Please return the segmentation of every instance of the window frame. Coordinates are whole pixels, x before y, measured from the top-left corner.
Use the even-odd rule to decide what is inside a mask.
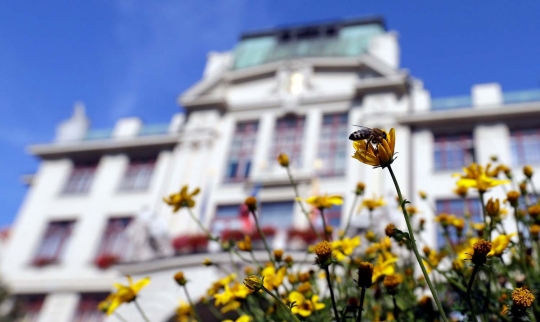
[[[333,113],[327,113],[323,114],[321,130],[319,137],[317,152],[317,158],[322,161],[322,165],[321,169],[317,169],[317,173],[322,177],[340,177],[345,175],[346,171],[347,140],[348,118],[348,112],[335,112]],[[325,123],[327,118],[330,118],[330,130],[329,139],[325,139],[325,125],[329,126]],[[335,166],[339,164],[339,153],[343,151],[343,167]],[[329,157],[330,158],[324,159],[320,156],[322,152],[328,153]],[[330,168],[327,163],[331,163]]]
[[[21,321],[30,322],[36,322],[39,320],[42,309],[47,295],[45,294],[20,294],[16,295],[17,301],[21,306],[24,311],[25,315],[21,319]],[[32,315],[28,317],[29,313]]]
[[[259,128],[259,120],[247,120],[243,121],[238,121],[235,126],[233,137],[231,140],[226,161],[224,175],[224,182],[229,183],[241,182],[249,177],[252,167]],[[234,171],[231,171],[231,164],[236,160],[236,165]],[[236,143],[238,141],[239,149],[235,149]]]
[[[452,171],[459,170],[463,167],[471,163],[475,162],[476,155],[474,140],[474,136],[472,132],[461,132],[463,133],[441,134],[433,134],[433,150],[432,154],[433,162],[433,170],[436,172]],[[460,154],[460,158],[461,160],[459,166],[455,160],[451,160],[450,156],[456,153]],[[439,158],[437,157],[438,153],[442,154]]]
[[[510,150],[512,157],[512,166],[519,167],[526,165],[536,165],[540,164],[540,127],[533,127],[535,128],[514,129],[510,130]],[[531,151],[536,152],[536,156],[531,156]]]
[[[124,174],[122,178],[118,187],[118,192],[143,192],[149,190],[152,182],[157,161],[157,157],[152,158],[142,159],[131,159],[125,169]],[[145,176],[140,175],[144,174]]]
[[[65,182],[61,192],[62,195],[69,196],[84,195],[89,193],[97,171],[98,163],[94,162],[96,163],[74,164],[66,181]]]
[[[282,153],[286,153],[289,158],[291,166],[298,168],[303,166],[303,149],[307,119],[306,115],[288,114],[275,120],[273,138],[269,154],[270,164],[278,165],[277,156]],[[294,119],[294,126],[289,126]],[[292,138],[293,143],[286,142]]]
[[[126,249],[129,244],[129,240],[125,234],[126,230],[134,219],[133,216],[123,216],[119,217],[111,217],[107,219],[107,222],[101,234],[101,239],[95,255],[96,264],[103,256],[110,256],[116,262],[123,262],[126,258]],[[112,231],[116,227],[111,227],[118,222],[118,226],[123,225],[123,227],[117,231]],[[118,242],[125,244],[127,247],[117,247]]]
[[[105,316],[97,307],[100,302],[106,299],[108,293],[105,292],[101,293],[83,293],[79,294],[79,300],[73,316],[73,322],[101,322],[105,320]],[[85,316],[89,314],[91,316]]]
[[[35,251],[32,260],[32,265],[38,267],[54,264],[59,264],[66,250],[68,242],[70,238],[76,222],[75,220],[54,220],[48,222],[46,227],[41,236],[40,242]],[[50,248],[52,242],[53,248],[52,255]]]

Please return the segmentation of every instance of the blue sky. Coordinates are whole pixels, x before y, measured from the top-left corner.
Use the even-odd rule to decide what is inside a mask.
[[[49,142],[53,137],[56,124],[70,116],[75,100],[84,100],[93,128],[112,127],[116,119],[126,116],[139,116],[146,122],[167,122],[179,109],[175,102],[176,96],[199,79],[203,70],[207,52],[228,50],[234,47],[240,33],[244,31],[306,22],[372,15],[385,16],[388,28],[399,32],[402,56],[401,65],[423,81],[434,97],[469,94],[471,84],[498,81],[506,91],[540,87],[540,1],[379,1],[221,0],[145,1],[113,0],[77,1],[57,0],[53,1],[1,1],[0,6],[0,150],[0,226],[10,225],[27,191],[19,180],[21,175],[36,172],[38,162],[24,151],[30,143]]]

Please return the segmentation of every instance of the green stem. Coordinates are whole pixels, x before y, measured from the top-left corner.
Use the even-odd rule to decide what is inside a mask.
[[[319,210],[322,219],[323,227],[323,231],[324,239],[326,240],[330,240],[328,234],[327,226],[325,217],[324,216],[324,208],[320,207]]]
[[[537,203],[540,202],[540,199],[534,184],[531,178],[526,179],[528,180],[531,185],[532,189],[537,201]]]
[[[475,313],[474,307],[472,303],[470,295],[472,286],[475,278],[480,266],[479,265],[475,265],[470,279],[468,285],[466,295],[466,299],[474,319],[478,321],[478,317],[476,311]]]
[[[520,257],[520,263],[522,267],[524,274],[526,274],[526,256],[524,246],[523,236],[521,232],[520,233],[519,222],[520,222],[518,216],[518,207],[514,205],[514,217],[516,224],[516,232],[518,236],[520,253],[519,255]]]
[[[365,295],[366,288],[364,287],[362,287],[361,295],[360,299],[360,303],[358,311],[358,316],[357,314],[356,322],[361,322],[362,320],[362,316],[363,306]]]
[[[192,301],[186,286],[184,284],[183,288],[187,299],[189,304],[190,304],[192,308],[196,318],[198,322],[203,322],[203,321],[200,317],[193,302],[194,301]]]
[[[317,236],[322,240],[323,236],[320,235],[316,230],[314,226],[309,217],[309,213],[307,211],[304,207],[303,202],[301,201],[296,182],[295,182],[289,167],[287,166],[286,168],[289,179],[292,186],[294,190],[295,196],[297,201],[300,206],[301,210],[304,214],[309,223],[310,227]]]
[[[329,289],[330,292],[333,309],[336,320],[338,322],[340,321],[339,313],[338,312],[334,294],[329,271],[328,266],[325,266],[324,268],[327,282]]]
[[[484,196],[484,192],[479,191],[481,205],[482,207],[483,220],[484,226],[484,230],[483,239],[490,241],[491,239],[491,231],[490,231],[488,230],[487,219],[487,212],[485,204]]]
[[[393,305],[394,306],[393,309],[394,319],[395,317],[396,321],[400,322],[399,313],[399,309],[396,302],[395,295],[392,295]]]
[[[146,322],[150,322],[150,321],[140,306],[136,298],[135,299],[133,302],[134,302],[137,309],[143,318]]]
[[[266,250],[273,265],[275,265],[275,262],[274,257],[268,245],[264,234],[260,227],[258,219],[256,214],[255,211],[251,211],[255,221],[256,228],[258,232],[261,237],[263,244]]]
[[[350,228],[350,224],[352,219],[352,216],[356,207],[357,201],[358,203],[359,195],[357,194],[355,194],[355,198],[354,198],[352,207],[350,209],[347,220],[347,223],[344,230],[344,236],[346,236],[349,228]]]
[[[200,222],[198,218],[197,219],[191,208],[187,207],[188,211],[191,217],[197,224],[201,230],[203,230],[210,240],[214,241],[218,241],[218,238],[213,236],[207,228]]]
[[[390,165],[388,168],[392,178],[399,197],[400,203],[402,210],[407,226],[408,231],[410,235],[411,246],[412,246],[414,253],[423,273],[425,280],[429,287],[433,297],[435,301],[442,319],[444,322],[448,322],[448,318],[447,318],[437,294],[435,289],[430,279],[426,269],[424,265],[416,244],[412,227],[409,217],[406,211],[405,206],[401,192],[396,177]]]
[[[293,319],[296,322],[300,322],[300,321],[296,316],[296,315],[292,313],[290,309],[284,304],[282,300],[277,297],[271,292],[263,286],[262,289],[264,291],[275,299],[280,306],[286,310]]]
[[[127,320],[117,312],[113,312],[114,316],[119,319],[119,320],[123,322],[127,322]]]

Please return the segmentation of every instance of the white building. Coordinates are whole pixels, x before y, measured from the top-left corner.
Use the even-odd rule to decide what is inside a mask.
[[[58,126],[55,142],[31,146],[29,152],[42,160],[11,231],[10,241],[3,256],[2,273],[12,290],[26,302],[28,312],[41,322],[100,321],[94,306],[110,290],[113,282],[123,282],[123,274],[132,274],[137,278],[150,274],[153,280],[141,295],[141,301],[152,321],[161,322],[173,316],[175,306],[183,294],[172,281],[172,274],[181,268],[192,282],[192,296],[198,298],[217,275],[212,268],[201,268],[200,264],[205,257],[225,262],[229,259],[213,245],[188,248],[200,232],[185,210],[175,215],[161,199],[186,184],[192,189],[202,187],[193,213],[217,235],[247,229],[238,207],[247,196],[256,193],[261,203],[261,224],[275,229],[274,246],[288,249],[288,231],[307,229],[308,222],[297,205],[285,171],[275,160],[278,153],[286,151],[292,159],[292,170],[303,198],[318,192],[344,196],[344,206],[327,212],[329,222],[336,227],[343,227],[354,198],[353,191],[358,181],[366,182],[368,198],[373,194],[386,197],[390,204],[378,213],[377,227],[382,228],[388,221],[399,222],[401,215],[395,212],[395,189],[387,172],[364,165],[353,159],[348,134],[356,129],[352,124],[388,129],[396,127],[398,158],[393,166],[405,196],[422,208],[428,223],[425,239],[434,245],[437,239],[429,208],[418,200],[417,190],[425,190],[438,211],[464,208],[450,190],[455,180],[451,175],[473,160],[485,164],[494,153],[503,162],[513,165],[517,174],[523,164],[540,165],[540,90],[504,94],[498,84],[475,85],[470,96],[434,100],[420,82],[399,66],[400,51],[396,32],[386,30],[383,20],[375,18],[271,30],[243,35],[233,51],[224,53],[210,53],[202,79],[178,97],[178,103],[185,108],[186,114],[173,115],[169,124],[144,124],[137,118],[120,119],[112,130],[91,130],[83,108],[79,103],[72,117]],[[354,230],[364,230],[369,224],[366,214],[353,219]],[[137,321],[136,311],[127,305],[119,310],[129,320]],[[206,254],[174,254],[170,239],[175,239],[176,253],[210,250]]]

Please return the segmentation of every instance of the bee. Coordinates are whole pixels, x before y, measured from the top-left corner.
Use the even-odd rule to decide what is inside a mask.
[[[362,128],[350,134],[349,139],[353,141],[367,140],[366,144],[366,148],[371,143],[376,145],[382,142],[382,140],[387,138],[386,132],[380,129],[376,128],[370,128],[362,126],[354,125]]]

